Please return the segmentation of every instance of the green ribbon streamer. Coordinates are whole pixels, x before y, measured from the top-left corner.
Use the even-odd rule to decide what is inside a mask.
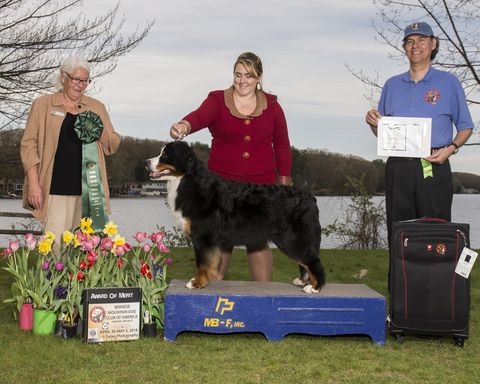
[[[422,166],[423,170],[423,177],[425,178],[429,177],[433,177],[433,173],[432,166],[431,162],[428,161],[422,158],[421,161]]]
[[[106,212],[105,196],[102,183],[99,167],[97,144],[94,142],[88,144],[84,142],[83,147],[82,162],[83,166],[82,173],[82,217],[89,217],[94,221],[92,226],[95,232],[101,231],[108,220],[108,216]]]
[[[101,231],[108,220],[108,216],[106,212],[106,204],[102,181],[99,166],[99,161],[98,150],[96,142],[100,137],[103,130],[103,124],[99,116],[96,113],[89,111],[78,114],[74,127],[76,134],[83,143],[82,146],[82,216],[91,218],[93,222],[93,228],[95,232]]]

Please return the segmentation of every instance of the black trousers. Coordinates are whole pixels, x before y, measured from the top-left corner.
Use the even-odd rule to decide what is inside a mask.
[[[453,197],[453,183],[450,165],[448,160],[441,165],[432,163],[432,169],[433,177],[424,178],[421,160],[417,158],[413,159],[396,157],[391,157],[387,159],[386,168],[386,208],[388,237],[389,249],[390,249],[392,230],[392,223],[396,221],[415,219],[425,217],[439,218],[449,221],[451,220],[451,209]]]

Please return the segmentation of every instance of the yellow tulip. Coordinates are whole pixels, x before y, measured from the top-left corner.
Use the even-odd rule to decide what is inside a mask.
[[[93,222],[93,220],[92,219],[88,217],[85,217],[81,219],[80,226],[80,230],[84,233],[88,234],[89,235],[94,233],[92,226]]]
[[[45,255],[52,251],[52,244],[49,239],[45,239],[43,240],[39,240],[38,245],[38,249],[40,253],[40,254]]]
[[[117,228],[118,226],[111,221],[110,221],[104,225],[103,233],[107,235],[108,236],[113,236],[117,234],[118,233]]]
[[[113,240],[116,247],[117,246],[121,246],[125,245],[125,238],[120,236],[120,235],[117,234]]]
[[[45,240],[50,242],[51,245],[55,240],[55,236],[51,231],[47,231],[45,235]]]
[[[65,231],[63,234],[63,239],[64,245],[68,245],[69,244],[73,241],[74,237],[75,237],[73,233],[69,231]]]

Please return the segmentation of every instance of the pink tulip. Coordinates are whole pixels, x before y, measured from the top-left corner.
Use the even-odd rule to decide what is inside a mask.
[[[133,236],[135,240],[139,243],[141,243],[145,240],[147,236],[146,232],[138,232]]]
[[[87,251],[89,252],[93,250],[94,249],[94,245],[90,238],[82,243],[83,248]]]
[[[123,246],[124,250],[126,253],[130,251],[132,247],[131,246],[129,243],[125,242],[125,244]]]
[[[173,261],[172,258],[168,257],[165,259],[165,264],[168,265],[172,265]]]
[[[34,250],[36,245],[37,245],[37,239],[36,241],[34,237],[32,240],[27,240],[27,244],[26,244],[28,249],[31,251],[33,251]]]
[[[122,246],[117,246],[115,250],[116,257],[117,256],[122,256],[125,252],[124,247]]]
[[[9,248],[14,252],[18,250],[20,246],[19,241],[11,241],[9,244]]]
[[[48,270],[49,268],[49,262],[45,260],[42,264],[42,269],[44,270]]]
[[[55,270],[61,272],[59,271],[63,271],[64,267],[64,265],[61,261],[57,261],[57,263],[55,265]]]
[[[152,233],[150,236],[150,238],[153,243],[157,243],[157,244],[163,241],[164,235],[164,233],[160,231],[156,233]]]
[[[102,239],[100,243],[100,249],[103,251],[110,251],[113,247],[114,244],[112,239],[108,237],[106,237]]]
[[[164,253],[169,253],[170,251],[168,247],[162,242],[156,244],[158,245],[156,246],[158,251]]]
[[[11,248],[5,248],[3,252],[3,256],[6,257],[10,256],[13,252]]]
[[[92,235],[94,236],[91,236],[91,240],[93,244],[94,248],[96,248],[99,244],[101,240],[102,239],[98,236],[96,235]]]
[[[77,231],[76,235],[78,242],[82,244],[84,242],[87,240],[88,240],[88,235],[83,233],[84,232],[78,231]]]
[[[145,251],[143,252],[148,253],[150,251],[151,247],[149,244],[144,244],[142,247],[142,251]]]
[[[35,238],[33,234],[31,233],[27,233],[24,237],[26,242],[28,242],[34,240],[35,240]]]

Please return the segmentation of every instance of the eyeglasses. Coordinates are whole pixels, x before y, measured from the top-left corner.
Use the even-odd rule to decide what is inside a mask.
[[[91,79],[89,78],[86,79],[74,78],[68,73],[66,72],[64,72],[69,78],[72,82],[73,84],[77,85],[81,84],[84,86],[88,86],[88,85],[91,81]]]

